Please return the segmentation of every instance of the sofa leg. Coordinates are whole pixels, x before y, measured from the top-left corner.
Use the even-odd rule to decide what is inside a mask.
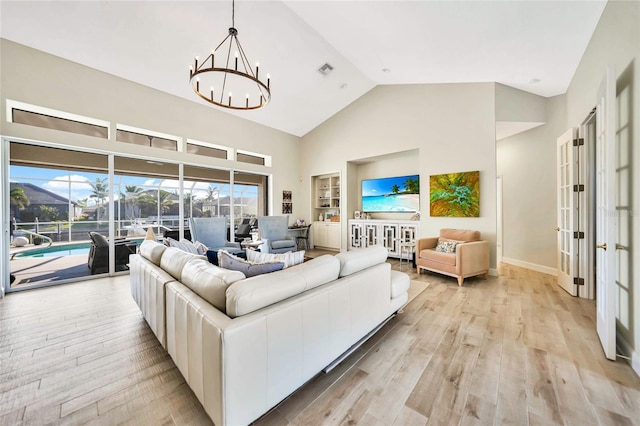
[[[458,285],[460,286],[464,285],[463,284],[464,277],[459,276],[458,279]]]

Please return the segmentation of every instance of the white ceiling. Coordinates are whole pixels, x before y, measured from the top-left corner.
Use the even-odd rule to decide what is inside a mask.
[[[260,73],[271,73],[272,101],[265,109],[230,113],[301,137],[377,85],[461,82],[497,82],[543,96],[559,95],[565,92],[607,1],[303,1],[240,1],[236,3],[235,22],[239,38],[250,61],[260,61]],[[4,38],[215,108],[197,98],[188,84],[188,67],[196,54],[203,58],[226,36],[231,23],[231,1],[76,1],[4,1],[0,3],[0,35]],[[335,68],[330,75],[324,76],[316,70],[326,62]]]

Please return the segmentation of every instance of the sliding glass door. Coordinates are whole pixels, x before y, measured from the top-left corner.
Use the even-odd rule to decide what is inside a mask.
[[[131,158],[105,153],[93,153],[25,143],[11,142],[9,146],[9,208],[10,224],[8,259],[11,282],[6,290],[13,291],[78,280],[105,273],[125,270],[129,252],[133,253],[150,228],[160,240],[165,237],[190,239],[189,217],[223,216],[229,219],[228,238],[233,238],[237,224],[267,213],[267,176],[256,174],[162,161]],[[106,242],[114,247],[97,251],[95,246]]]

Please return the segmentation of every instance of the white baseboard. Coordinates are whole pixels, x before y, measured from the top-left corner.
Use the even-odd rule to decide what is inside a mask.
[[[557,269],[524,261],[505,257],[503,257],[501,262],[521,267],[543,273],[556,276],[557,274]]]
[[[617,334],[617,343],[623,353],[621,354],[630,358],[628,361],[632,368],[640,378],[640,356],[625,338],[619,334]]]
[[[498,276],[498,272],[497,269],[490,268],[488,274],[491,276]]]

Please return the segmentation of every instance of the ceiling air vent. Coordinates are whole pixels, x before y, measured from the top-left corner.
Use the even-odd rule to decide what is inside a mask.
[[[326,76],[327,75],[333,70],[333,68],[330,64],[326,63],[325,64],[321,66],[317,71]]]

